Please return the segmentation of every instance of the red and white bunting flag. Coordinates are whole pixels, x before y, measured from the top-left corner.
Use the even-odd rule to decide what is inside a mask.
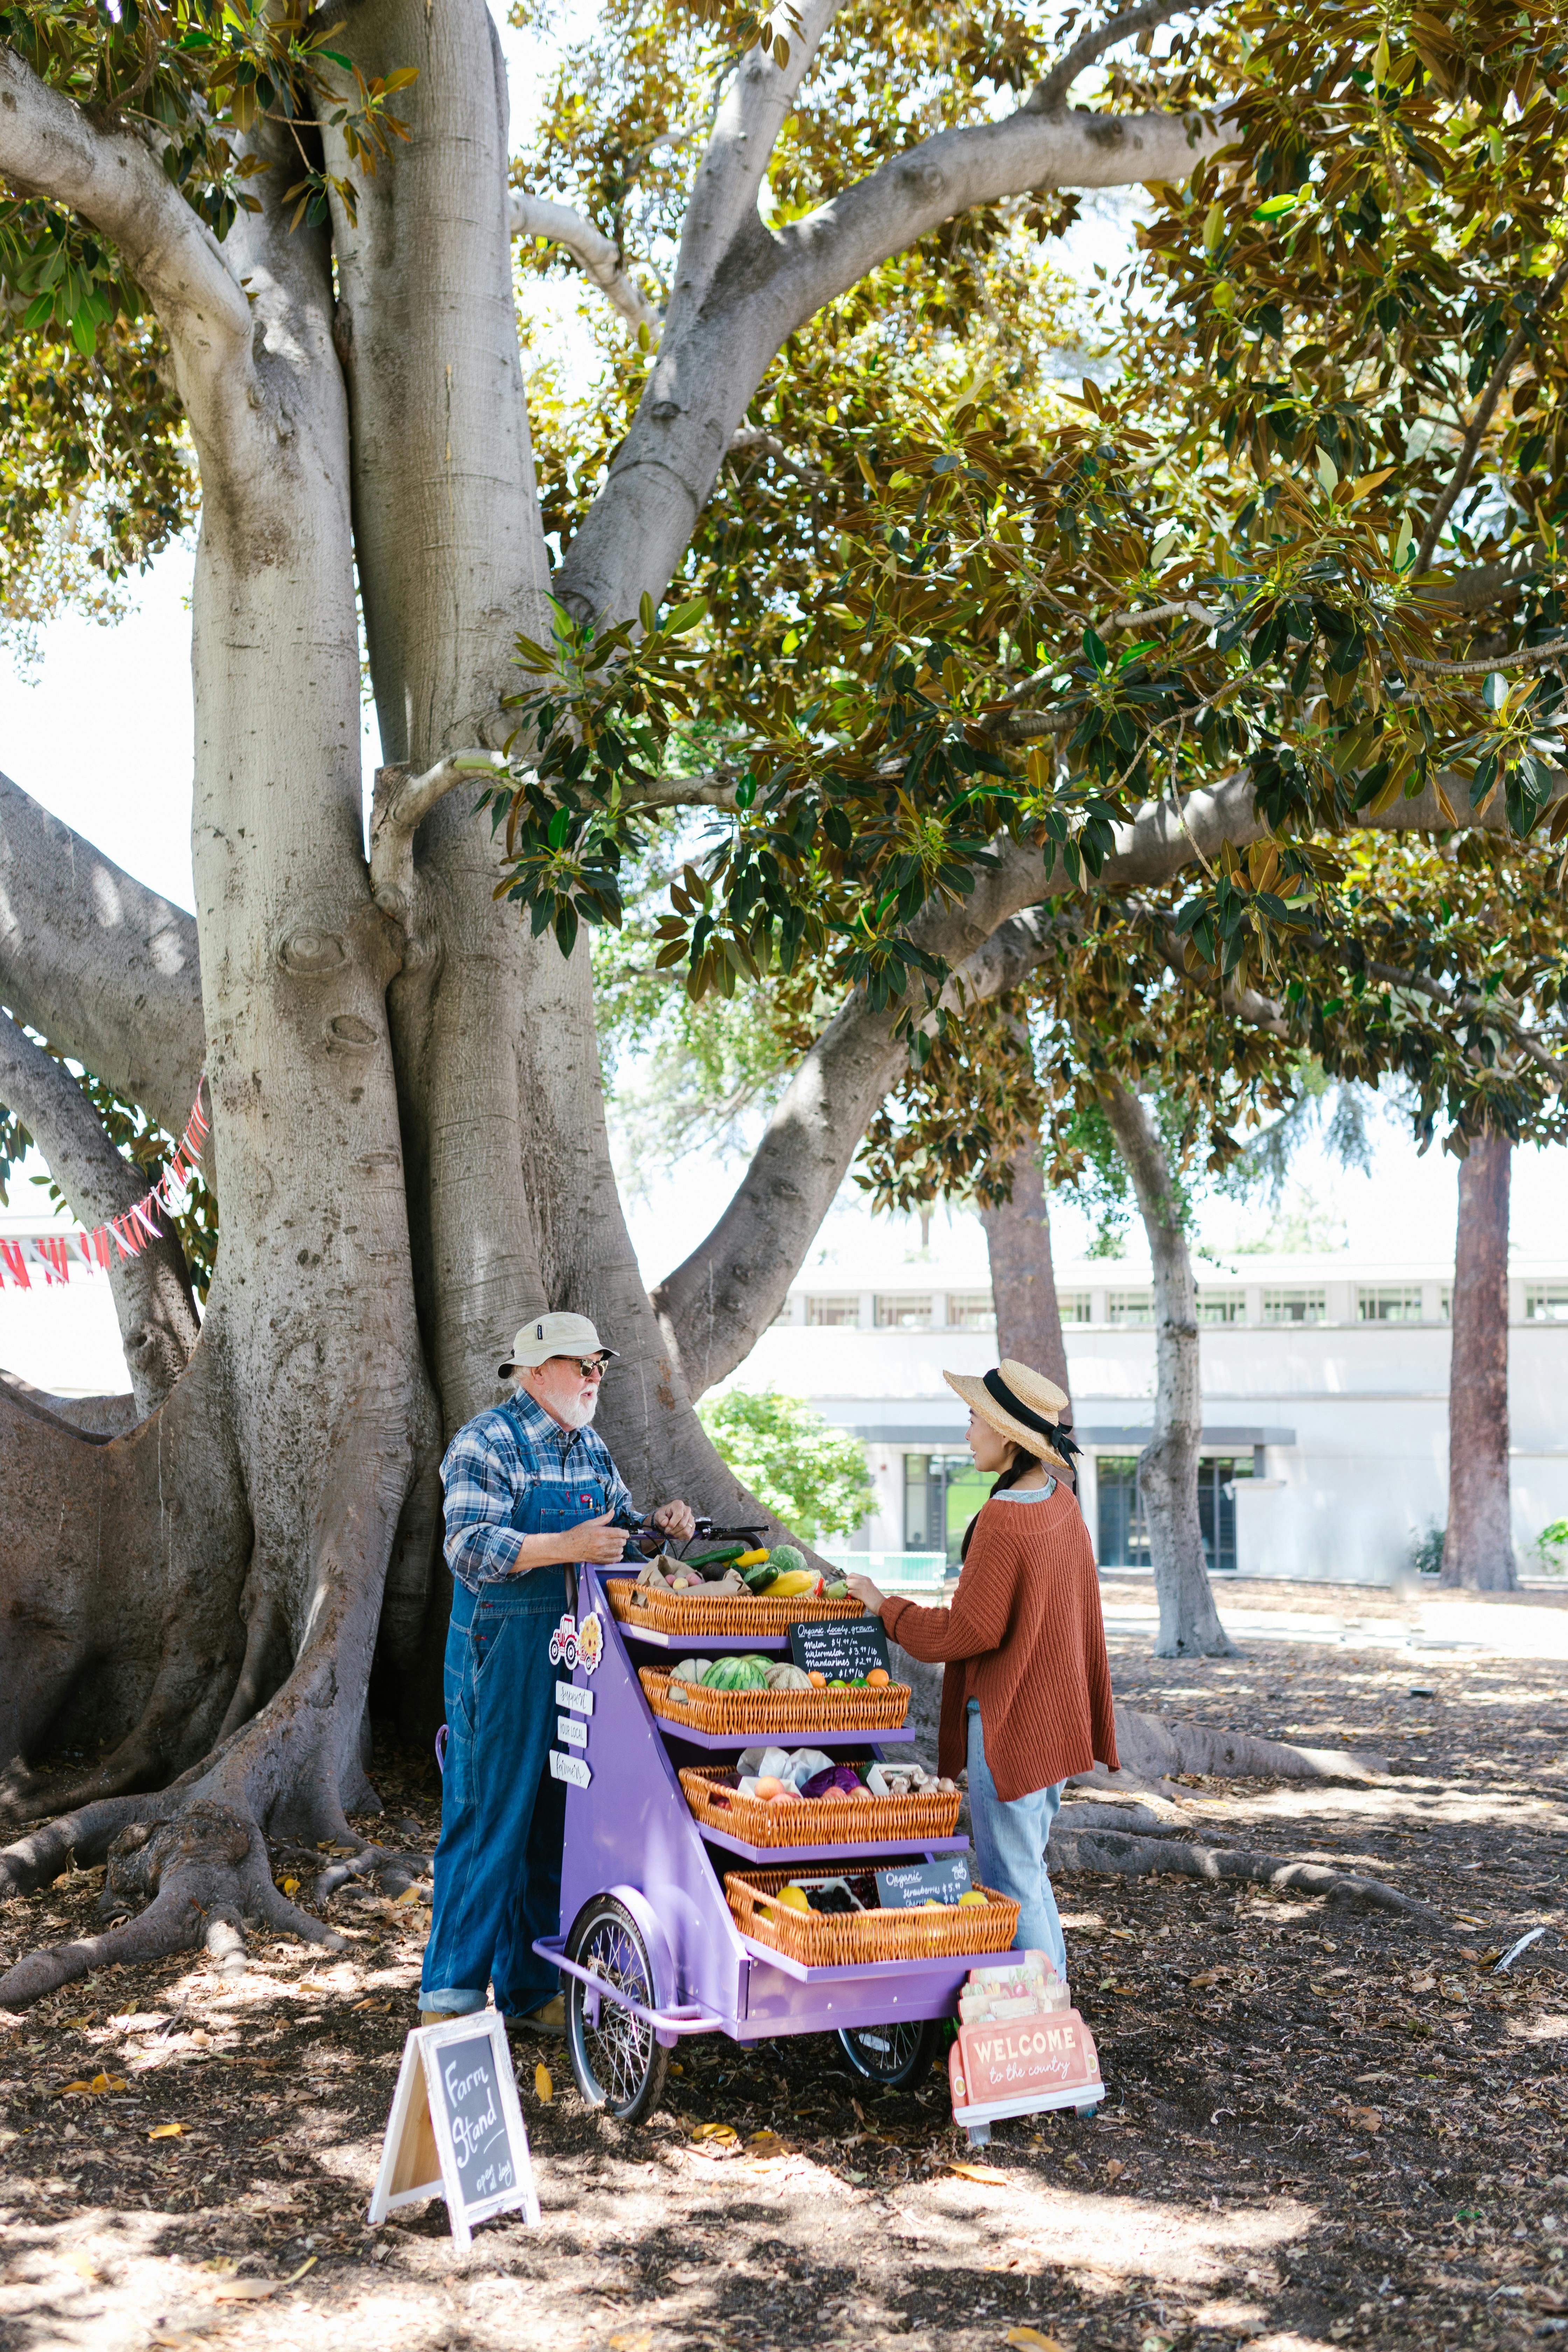
[[[15,1242],[0,1241],[0,1262],[9,1272],[15,1285],[25,1289],[32,1287],[22,1247]]]

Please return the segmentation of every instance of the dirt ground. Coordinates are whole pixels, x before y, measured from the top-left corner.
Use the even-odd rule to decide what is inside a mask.
[[[1250,1643],[1244,1660],[1192,1665],[1151,1661],[1145,1639],[1112,1643],[1118,1694],[1136,1705],[1310,1744],[1383,1748],[1395,1776],[1371,1789],[1207,1783],[1188,1789],[1194,1835],[1341,1864],[1426,1897],[1453,1931],[1184,1879],[1058,1878],[1077,2000],[1097,2037],[1110,2095],[1098,2121],[1016,2121],[973,2157],[952,2130],[940,2074],[910,2093],[866,2097],[820,2038],[773,2043],[748,2056],[721,2040],[686,2044],[665,2112],[636,2130],[594,2120],[577,2100],[558,2043],[546,2105],[529,2048],[517,2064],[544,2223],[492,2222],[458,2255],[435,2204],[372,2232],[363,2216],[418,1974],[424,1904],[340,1894],[323,1907],[350,1940],[342,1954],[265,1943],[232,1979],[205,1960],[101,1972],[0,2026],[0,2347],[194,2346],[265,2352],[302,2340],[382,2352],[483,2352],[521,2343],[577,2352],[959,2344],[1156,2352],[1252,2341],[1268,2352],[1340,2346],[1514,2347],[1568,2333],[1568,1948],[1564,1943],[1568,1672],[1562,1664]],[[86,1871],[0,1913],[0,1958],[85,1926],[101,1878]],[[434,1769],[396,1751],[378,1759],[385,1839],[432,1847],[439,1800]],[[1489,1958],[1528,1925],[1549,1932],[1501,1979]]]

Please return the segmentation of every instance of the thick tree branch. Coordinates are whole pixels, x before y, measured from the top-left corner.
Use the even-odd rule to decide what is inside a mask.
[[[176,1136],[183,1130],[203,1066],[205,1037],[195,918],[136,881],[0,774],[0,1003]]]
[[[923,141],[780,232],[765,230],[754,211],[774,114],[782,118],[786,76],[762,63],[752,92],[747,61],[700,174],[658,353],[628,435],[561,569],[557,593],[574,614],[618,620],[636,610],[641,593],[663,596],[757,386],[786,338],[834,298],[953,215],[1043,186],[1109,186],[1149,180],[1181,181],[1222,139],[1205,121],[1163,114],[1048,116],[1018,110],[1003,121],[942,132]],[[807,11],[808,47],[826,12]]]
[[[46,85],[9,49],[0,48],[0,175],[19,190],[51,199],[76,211],[113,243],[153,303],[174,349],[180,392],[198,427],[216,424],[212,394],[224,379],[249,374],[251,342],[251,307],[226,253],[163,171],[149,145],[130,130],[99,127],[74,103]]]
[[[563,247],[634,328],[645,325],[655,334],[661,325],[661,313],[647,299],[626,268],[619,248],[580,213],[566,204],[515,191],[510,195],[510,235],[514,238],[544,238]]]
[[[680,338],[703,309],[721,268],[728,272],[754,247],[765,252],[769,239],[757,216],[757,199],[775,144],[837,5],[837,0],[800,0],[798,34],[790,35],[788,64],[781,67],[771,55],[754,47],[742,60],[721,100],[705,153],[693,179],[668,312],[668,332]]]
[[[710,1234],[652,1295],[667,1339],[694,1398],[734,1368],[774,1316],[841,1182],[872,1112],[896,1078],[908,1049],[894,1035],[897,1011],[873,1012],[859,991],[853,992],[803,1059],[731,1200]],[[920,945],[948,961],[969,994],[992,993],[1026,951],[1014,943],[977,964],[972,982],[969,964],[1011,917],[1073,888],[1063,866],[1037,849],[1006,841],[969,898],[930,905],[912,928]],[[1165,803],[1151,803],[1121,828],[1095,888],[1149,886],[1179,872],[1192,856],[1194,838],[1210,854],[1226,838],[1243,845],[1264,831],[1253,810],[1250,785],[1235,779],[1213,793],[1194,793],[1184,806],[1190,835]]]
[[[1568,260],[1563,260],[1525,314],[1490,373],[1465,436],[1455,469],[1434,510],[1420,542],[1412,573],[1418,578],[1429,566],[1444,523],[1468,480],[1484,433],[1510,375],[1540,320],[1553,305],[1568,281]]]
[[[1024,100],[1023,111],[1050,116],[1063,110],[1076,79],[1111,47],[1165,23],[1175,15],[1192,10],[1194,0],[1146,0],[1144,5],[1123,9],[1080,37]]]
[[[146,1173],[115,1150],[91,1103],[67,1068],[0,1012],[0,1098],[25,1122],[77,1218],[89,1230],[121,1216],[149,1190]],[[182,1246],[168,1219],[153,1211],[160,1232],[135,1255],[124,1258],[111,1242],[109,1272],[138,1413],[144,1417],[163,1400],[189,1360],[200,1332]]]
[[[420,776],[409,777],[406,768],[394,762],[376,771],[370,828],[370,872],[374,898],[384,911],[401,920],[407,915],[413,887],[413,841],[419,825],[446,795],[464,782],[507,772],[505,755],[480,747],[454,751]]]

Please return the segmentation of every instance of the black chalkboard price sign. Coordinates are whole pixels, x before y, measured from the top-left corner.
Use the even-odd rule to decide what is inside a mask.
[[[805,1672],[821,1672],[829,1682],[839,1678],[847,1683],[865,1676],[877,1668],[890,1672],[887,1635],[878,1618],[868,1616],[858,1620],[813,1621],[794,1624],[789,1631],[794,1663]]]
[[[466,2250],[475,2224],[502,2211],[521,2210],[530,2224],[539,2225],[539,2208],[503,2019],[496,2011],[486,2011],[413,2032],[407,2038],[368,2220],[376,2225],[394,2209],[437,2195],[446,2200],[453,2240]]]
[[[900,1866],[875,1873],[879,1903],[885,1909],[921,1907],[934,1900],[952,1906],[973,1885],[968,1858],[958,1854],[928,1864]]]

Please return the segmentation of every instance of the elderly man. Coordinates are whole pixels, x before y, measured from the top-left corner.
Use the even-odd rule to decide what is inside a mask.
[[[625,1532],[637,1525],[635,1507],[603,1442],[590,1429],[609,1351],[586,1317],[556,1312],[536,1318],[517,1333],[511,1357],[498,1369],[514,1392],[502,1405],[482,1412],[458,1432],[444,1459],[445,1554],[456,1582],[443,1675],[448,1734],[431,1930],[422,1969],[421,2022],[431,2023],[484,2008],[489,1983],[508,2022],[547,2033],[564,2031],[557,1974],[531,1949],[536,1937],[558,1933],[565,1791],[547,1769],[555,1711],[549,1640],[567,1606],[567,1565],[642,1558]],[[695,1532],[689,1507],[675,1500],[653,1512],[652,1526],[678,1542]]]

